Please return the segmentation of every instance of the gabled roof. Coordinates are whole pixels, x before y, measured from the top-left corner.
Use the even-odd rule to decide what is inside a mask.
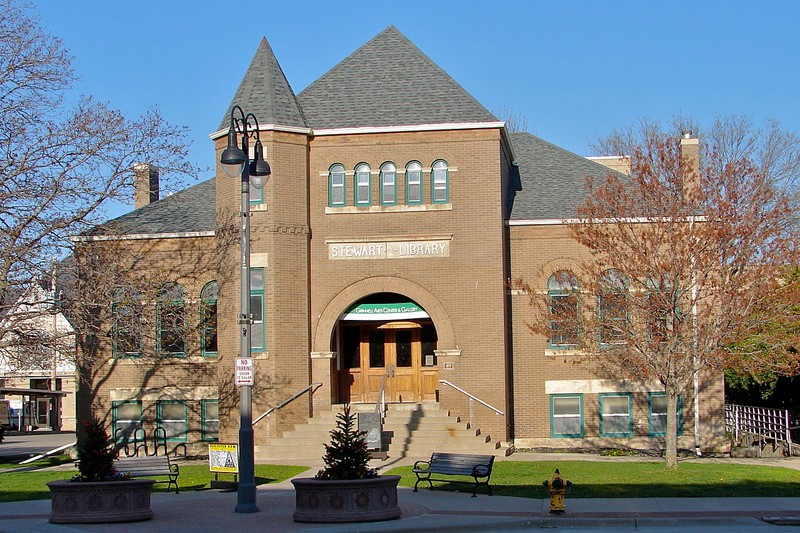
[[[255,115],[260,124],[273,124],[287,126],[306,127],[306,123],[295,96],[266,38],[263,38],[256,52],[247,71],[223,117],[219,127],[220,130],[227,130],[230,123],[230,113],[234,106],[238,105],[248,112]]]
[[[200,232],[215,231],[215,198],[216,194],[215,179],[212,178],[119,217],[94,228],[88,235],[131,235]]]
[[[583,202],[586,196],[586,176],[602,177],[613,171],[604,166],[552,144],[526,132],[517,132],[509,134],[518,166],[519,182],[515,185],[512,180],[509,189],[510,220],[558,219],[575,218],[577,206]]]
[[[394,27],[390,26],[342,61],[300,93],[298,99],[309,126],[316,129],[362,127],[379,127],[426,124],[497,122],[496,118],[447,74]]]

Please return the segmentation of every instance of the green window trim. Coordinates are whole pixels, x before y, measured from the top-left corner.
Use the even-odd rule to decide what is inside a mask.
[[[354,201],[356,206],[369,206],[372,202],[371,179],[371,171],[369,165],[365,163],[360,163],[355,167],[354,180]]]
[[[205,399],[201,400],[202,412],[202,440],[205,442],[217,442],[219,439],[219,399]]]
[[[139,400],[126,400],[122,401],[112,401],[112,438],[118,445],[133,437],[133,434],[136,429],[142,427],[142,402]],[[126,434],[126,438],[117,440],[117,429],[127,429]],[[120,423],[125,422],[124,426]]]
[[[112,304],[112,357],[120,359],[127,358],[139,358],[142,354],[141,323],[141,316],[142,308],[141,304],[130,302],[116,302]],[[130,350],[133,346],[137,350]],[[126,321],[125,327],[121,324]]]
[[[550,416],[551,438],[583,438],[585,429],[584,420],[583,394],[554,394],[550,396]],[[563,431],[569,428],[570,420],[574,426],[575,419],[578,420],[578,431]],[[573,410],[577,405],[577,413]]]
[[[581,305],[580,298],[580,284],[572,272],[566,270],[562,270],[552,274],[548,280],[548,328],[550,332],[548,339],[548,348],[554,350],[573,350],[579,346],[581,331],[579,318]]]
[[[177,283],[167,283],[162,288],[159,295],[157,306],[157,337],[157,353],[162,357],[186,357],[186,320],[185,293],[182,286]]]
[[[631,393],[603,393],[598,395],[600,424],[599,425],[601,436],[610,437],[629,437],[633,435],[633,399]],[[619,423],[623,418],[627,419],[624,431],[619,430],[623,425]],[[612,399],[624,399],[624,402],[612,401]],[[626,413],[619,408],[626,405]],[[612,426],[610,430],[608,426]]]
[[[397,205],[397,173],[396,166],[390,162],[386,162],[381,166],[379,183],[380,185],[380,201],[381,205]]]
[[[253,317],[253,323],[251,327],[251,353],[266,351],[265,322],[265,268],[250,268],[250,280],[251,284],[250,297],[250,312]]]
[[[438,160],[432,163],[430,180],[431,188],[431,201],[435,204],[441,204],[450,202],[449,191],[449,170],[446,161],[442,160]]]
[[[188,438],[188,406],[186,400],[158,400],[156,403],[157,426],[163,428],[165,432],[167,442],[187,442]]]
[[[411,161],[406,165],[405,176],[405,201],[406,205],[419,205],[423,203],[422,180],[422,169],[421,164],[417,161]]]
[[[665,404],[663,414],[654,410],[653,398],[666,398],[666,392],[652,392],[648,394],[648,436],[661,437],[666,436],[666,406]],[[679,395],[677,405],[677,435],[680,436],[683,434],[684,419],[683,414],[683,400],[682,395]],[[664,431],[654,429],[663,424]],[[661,418],[664,422],[657,420]]]
[[[218,287],[216,281],[211,281],[205,285],[201,291],[200,326],[201,354],[203,356],[214,357],[218,355],[218,332],[217,295]]]
[[[345,167],[338,163],[331,166],[329,170],[328,181],[328,207],[341,207],[346,206],[346,174]]]

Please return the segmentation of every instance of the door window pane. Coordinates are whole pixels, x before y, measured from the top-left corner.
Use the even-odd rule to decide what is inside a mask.
[[[385,367],[385,358],[384,335],[384,331],[371,331],[369,334],[370,368],[380,368]]]
[[[396,361],[397,367],[412,367],[412,331],[398,331],[395,338],[396,350]]]

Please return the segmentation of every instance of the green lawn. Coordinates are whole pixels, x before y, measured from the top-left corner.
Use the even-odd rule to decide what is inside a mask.
[[[800,472],[788,468],[727,463],[684,463],[676,470],[666,470],[662,462],[630,462],[546,461],[526,462],[505,461],[495,462],[490,482],[494,494],[530,498],[547,498],[542,482],[550,479],[555,469],[559,468],[563,478],[572,481],[569,497],[579,498],[676,497],[707,497],[800,496]],[[401,486],[413,487],[416,478],[410,466],[396,468],[384,473],[402,475]],[[434,490],[450,490],[471,491],[471,485],[460,483],[434,482]],[[427,483],[419,483],[420,490],[427,490]]]
[[[44,471],[12,472],[0,473],[0,502],[20,501],[25,500],[46,499],[50,497],[46,482],[57,480],[69,479],[76,474],[76,469],[67,471]],[[208,488],[213,476],[208,469],[208,464],[203,461],[196,464],[181,464],[178,482],[181,491]],[[255,465],[255,481],[257,485],[282,481],[305,471],[307,467],[299,466],[269,465]],[[154,491],[166,491],[167,483],[158,483],[154,485]],[[232,475],[221,475],[219,479],[232,480]],[[10,465],[0,464],[1,469]]]

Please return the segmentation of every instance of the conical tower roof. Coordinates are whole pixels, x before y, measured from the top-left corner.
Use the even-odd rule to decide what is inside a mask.
[[[493,115],[393,26],[390,26],[345,59],[299,94],[298,99],[309,127],[315,128],[376,127],[427,124],[490,122],[499,121]]]
[[[307,127],[306,123],[295,96],[267,40],[263,38],[219,126],[219,130],[228,129],[230,122],[230,112],[235,105],[239,105],[248,113],[253,113],[256,117],[260,124],[273,124],[286,126]]]

